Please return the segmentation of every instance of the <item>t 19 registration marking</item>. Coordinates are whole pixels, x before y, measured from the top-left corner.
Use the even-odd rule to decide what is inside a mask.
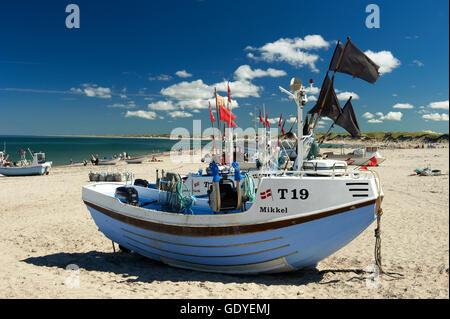
[[[280,199],[286,199],[286,196],[290,197],[290,199],[297,199],[306,200],[309,196],[309,191],[306,189],[299,189],[301,190],[294,189],[290,190],[286,189],[278,189],[277,191],[280,196]]]

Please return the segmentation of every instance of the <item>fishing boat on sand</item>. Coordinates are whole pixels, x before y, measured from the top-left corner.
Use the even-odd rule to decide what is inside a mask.
[[[348,170],[344,162],[317,159],[308,166],[309,161],[303,159],[303,145],[299,142],[297,159],[292,169],[264,170],[268,167],[261,167],[262,174],[256,184],[249,173],[242,174],[238,162],[227,162],[228,174],[222,174],[215,162],[210,163],[209,189],[207,198],[198,198],[192,195],[177,173],[167,173],[157,180],[156,187],[138,183],[122,183],[108,182],[92,184],[82,187],[82,199],[100,231],[124,251],[131,251],[172,266],[202,271],[237,274],[277,273],[312,267],[353,240],[375,220],[383,197],[380,180],[374,171]],[[306,92],[299,79],[293,77],[290,87],[292,92],[283,89],[297,104],[298,140],[303,141],[303,107],[307,101]],[[345,51],[352,44],[348,38],[344,48],[338,43],[333,56],[338,55],[338,62],[335,72],[340,71],[339,64],[349,60],[364,64],[355,76],[362,77],[373,66],[365,55],[358,60],[345,55],[354,54],[354,50]],[[332,83],[324,88],[327,92],[324,100],[318,99],[320,114],[323,110],[324,116],[330,116],[326,101],[329,90],[333,92]],[[335,167],[324,175],[322,167],[329,169]],[[376,79],[379,75],[376,67]]]
[[[116,165],[120,160],[120,158],[114,158],[110,159],[100,159],[98,160],[98,164],[96,165]]]
[[[129,158],[125,158],[125,161],[129,164],[139,164],[144,162],[148,157],[149,156],[146,155],[142,156]]]
[[[378,152],[378,148],[375,146],[370,146],[372,147],[358,148],[349,153],[345,154],[341,148],[341,154],[336,154],[333,152],[324,152],[323,155],[324,158],[334,160],[340,160],[345,161],[349,165],[361,166],[369,164],[375,166],[380,164],[385,161],[385,158]]]
[[[21,159],[17,162],[12,162],[8,160],[9,156],[4,153],[6,152],[0,152],[0,174],[7,176],[20,176],[41,175],[48,174],[51,168],[52,162],[47,162],[46,160],[45,153],[39,152],[33,152],[28,149],[32,159],[31,161],[26,159],[26,153],[21,149]]]

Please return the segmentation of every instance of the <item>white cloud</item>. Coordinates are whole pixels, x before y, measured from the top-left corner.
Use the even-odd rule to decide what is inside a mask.
[[[192,114],[188,113],[189,112],[179,111],[176,111],[168,113],[169,116],[173,118],[182,117],[192,117]]]
[[[76,93],[84,93],[85,95],[89,97],[106,98],[111,98],[111,89],[109,88],[100,87],[96,84],[83,84],[81,85],[85,88],[82,89],[78,88],[77,89],[73,88],[70,89],[71,92]]]
[[[254,79],[254,78],[265,77],[269,76],[270,77],[279,77],[287,75],[286,71],[269,68],[265,71],[261,69],[258,69],[252,70],[250,66],[248,65],[242,65],[234,72],[234,76],[236,80],[242,81]]]
[[[366,119],[373,119],[374,117],[374,115],[372,113],[368,112],[365,113],[361,116]]]
[[[392,106],[394,107],[392,108],[397,109],[413,109],[414,107],[414,106],[408,103],[398,103]]]
[[[183,78],[187,78],[192,76],[193,75],[189,73],[185,70],[179,70],[181,71],[177,71],[175,74],[179,77]]]
[[[378,118],[374,118],[376,117],[372,114],[373,113],[367,112],[362,115],[363,118],[368,119],[368,123],[381,123],[385,120],[400,121],[402,118],[403,114],[400,112],[390,112],[385,115],[383,113],[379,112],[375,113],[375,115],[379,117]]]
[[[152,120],[156,118],[156,113],[152,111],[147,111],[139,110],[137,111],[127,111],[125,117],[137,117]]]
[[[294,121],[298,118],[294,117],[291,117],[286,120],[287,123],[291,123],[296,122]]]
[[[151,81],[157,80],[162,81],[168,81],[172,79],[173,78],[169,75],[164,74],[160,74],[160,75],[153,77],[149,77],[148,80]]]
[[[386,116],[382,115],[380,118],[380,120],[389,120],[400,121],[402,118],[403,114],[400,112],[390,112],[385,115]]]
[[[106,107],[113,108],[120,108],[129,109],[137,107],[134,101],[129,101],[128,104],[121,103],[117,103],[109,105]]]
[[[148,108],[155,111],[168,111],[175,110],[175,107],[171,101],[159,101],[157,102],[148,104]]]
[[[320,92],[320,88],[313,86],[307,86],[309,87],[305,87],[305,92],[310,94],[315,95],[319,93]]]
[[[161,89],[160,94],[176,99],[181,100],[204,99],[207,99],[213,96],[213,89],[202,81],[201,79],[189,82],[185,81],[172,85],[166,88]]]
[[[337,94],[337,98],[342,101],[345,100],[345,101],[349,99],[350,97],[351,96],[353,100],[359,99],[359,97],[356,93],[352,92],[339,92],[341,93]]]
[[[416,59],[411,62],[415,64],[419,67],[423,67],[424,65],[422,62]]]
[[[232,82],[225,81],[215,84],[211,86],[213,91],[215,87],[218,92],[227,92],[228,88],[229,83],[231,94],[232,96],[238,98],[246,98],[251,96],[254,97],[260,97],[259,93],[263,88],[255,85],[248,81],[244,80],[240,80]]]
[[[318,99],[318,98],[312,95],[310,96],[308,96],[308,101],[317,101]]]
[[[247,54],[247,57],[257,60],[262,60],[268,62],[286,62],[297,68],[308,66],[314,72],[319,72],[315,64],[319,58],[318,54],[306,52],[306,50],[315,50],[329,47],[330,43],[326,41],[319,35],[308,35],[303,38],[281,38],[275,42],[267,43],[259,48],[248,46],[245,50],[258,51],[260,54],[259,58],[251,52]]]
[[[428,105],[429,108],[436,109],[442,109],[449,110],[449,100],[445,100],[447,101],[433,102]]]
[[[370,59],[378,65],[380,66],[379,72],[381,75],[383,74],[392,72],[392,70],[400,66],[401,62],[396,58],[393,55],[390,51],[386,51],[374,52],[370,50],[364,52]]]
[[[444,113],[442,114],[436,113],[432,113],[430,114],[426,114],[422,115],[422,118],[426,119],[424,120],[441,121],[449,121],[449,115]]]

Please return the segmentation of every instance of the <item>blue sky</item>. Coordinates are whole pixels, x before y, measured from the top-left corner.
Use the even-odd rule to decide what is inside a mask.
[[[269,117],[275,119],[281,114],[295,116],[295,104],[279,91],[278,85],[288,88],[290,77],[297,76],[306,84],[311,77],[314,81],[311,100],[305,107],[306,112],[311,108],[327,69],[337,40],[344,42],[347,36],[382,67],[383,73],[374,85],[338,72],[335,81],[335,87],[343,105],[350,94],[362,131],[419,131],[448,132],[449,94],[449,12],[448,1],[286,1],[166,1],[22,1],[18,3],[3,2],[0,6],[0,134],[135,134],[168,133],[175,127],[192,128],[192,119],[201,119],[205,129],[209,124],[208,101],[212,101],[214,87],[218,88],[220,95],[226,96],[226,82],[230,82],[236,122],[241,127],[253,126],[253,111],[263,105],[269,110]],[[80,10],[80,29],[66,29],[66,5],[76,3]],[[380,10],[380,28],[366,28],[366,5],[376,3]],[[322,130],[327,130],[331,122],[324,120],[320,125]]]

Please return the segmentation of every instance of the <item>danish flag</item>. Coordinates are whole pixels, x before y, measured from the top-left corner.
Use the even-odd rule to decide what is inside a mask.
[[[271,189],[267,189],[265,192],[261,192],[260,195],[261,199],[264,199],[270,196],[272,199],[273,201],[273,198],[271,193]]]

